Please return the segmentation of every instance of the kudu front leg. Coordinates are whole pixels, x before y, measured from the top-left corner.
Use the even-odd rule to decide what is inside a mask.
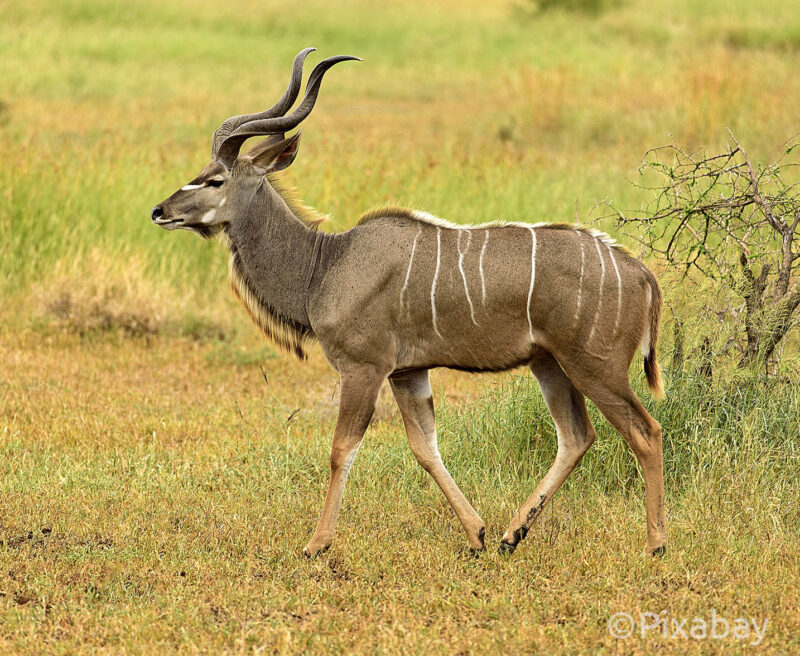
[[[431,475],[442,491],[458,517],[467,535],[471,548],[476,551],[483,551],[485,530],[483,522],[456,484],[445,467],[438,451],[432,395],[427,370],[423,370],[394,375],[389,378],[394,395],[402,415],[412,451],[420,465]]]
[[[313,536],[302,552],[307,556],[313,556],[326,551],[330,546],[334,535],[339,510],[347,477],[363,436],[372,417],[379,392],[385,377],[372,367],[365,367],[341,373],[341,383],[339,413],[334,433],[330,462],[331,472],[329,485],[322,512]]]

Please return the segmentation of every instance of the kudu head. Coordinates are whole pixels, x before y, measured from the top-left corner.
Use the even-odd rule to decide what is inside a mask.
[[[234,220],[243,202],[247,203],[268,174],[282,170],[292,164],[297,152],[301,132],[287,138],[284,133],[295,128],[309,115],[315,104],[324,73],[338,62],[360,59],[352,56],[338,56],[329,58],[319,63],[312,72],[307,83],[305,97],[295,110],[286,114],[297,98],[301,85],[303,64],[306,57],[315,48],[305,48],[295,57],[290,83],[285,93],[274,106],[262,112],[230,117],[213,134],[211,161],[194,179],[151,210],[152,222],[168,230],[179,228],[190,230],[206,238],[216,235]],[[238,152],[246,140],[257,136],[269,136],[243,155]]]

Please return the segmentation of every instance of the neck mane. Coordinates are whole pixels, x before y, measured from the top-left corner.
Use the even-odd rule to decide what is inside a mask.
[[[296,188],[289,180],[287,174],[273,174],[267,175],[267,179],[272,188],[280,197],[295,217],[312,230],[317,230],[321,224],[330,219],[329,216],[312,207],[307,205],[300,199]]]

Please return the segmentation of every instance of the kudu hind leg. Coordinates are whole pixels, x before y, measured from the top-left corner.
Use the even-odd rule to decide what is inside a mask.
[[[553,419],[557,431],[558,449],[555,459],[549,470],[512,520],[498,548],[501,553],[511,553],[525,536],[546,505],[579,462],[595,439],[595,432],[590,421],[583,396],[574,386],[551,354],[544,352],[535,357],[529,365],[539,383],[544,399]]]
[[[431,475],[442,491],[458,517],[467,535],[471,548],[477,551],[484,549],[484,540],[485,530],[483,522],[456,484],[445,467],[438,451],[432,395],[427,370],[423,370],[391,376],[389,380],[404,421],[411,449],[420,465]]]
[[[332,542],[347,476],[364,434],[372,417],[379,392],[385,376],[370,368],[366,367],[342,373],[339,412],[334,433],[330,462],[331,471],[329,485],[322,512],[312,539],[302,552],[311,557],[327,550]]]
[[[654,555],[662,555],[666,549],[666,524],[664,506],[664,492],[662,434],[660,426],[649,414],[631,388],[627,379],[612,387],[607,380],[602,382],[596,377],[587,387],[587,395],[614,427],[624,438],[633,452],[641,468],[645,486],[645,499],[647,523],[647,542],[650,552]]]

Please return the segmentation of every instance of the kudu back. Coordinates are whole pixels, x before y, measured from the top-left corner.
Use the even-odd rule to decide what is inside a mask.
[[[401,208],[372,209],[351,230],[333,235],[316,230],[316,217],[287,191],[274,174],[290,165],[296,156],[300,133],[286,137],[313,109],[324,73],[334,64],[357,58],[344,56],[323,60],[311,72],[303,100],[289,113],[300,91],[304,61],[311,47],[296,55],[289,87],[276,105],[260,113],[229,117],[214,134],[211,160],[198,176],[152,210],[152,222],[167,229],[187,229],[207,238],[220,235],[229,246],[232,288],[255,323],[274,343],[304,359],[306,340],[315,339],[341,379],[339,413],[333,439],[329,488],[317,527],[304,552],[312,556],[330,547],[347,475],[371,418],[381,385],[388,377],[415,457],[441,488],[462,524],[472,550],[484,550],[484,524],[451,477],[439,455],[428,371],[435,366],[477,371],[499,371],[526,365],[537,378],[557,431],[558,449],[554,464],[509,523],[499,550],[512,553],[596,437],[584,404],[587,396],[629,443],[642,469],[646,491],[647,543],[652,553],[662,554],[666,544],[661,430],[629,386],[628,371],[637,350],[641,347],[648,384],[656,396],[663,394],[656,354],[662,294],[652,273],[605,234],[568,224],[493,223],[459,226],[422,212]],[[267,136],[246,153],[239,153],[244,141],[254,136]]]

